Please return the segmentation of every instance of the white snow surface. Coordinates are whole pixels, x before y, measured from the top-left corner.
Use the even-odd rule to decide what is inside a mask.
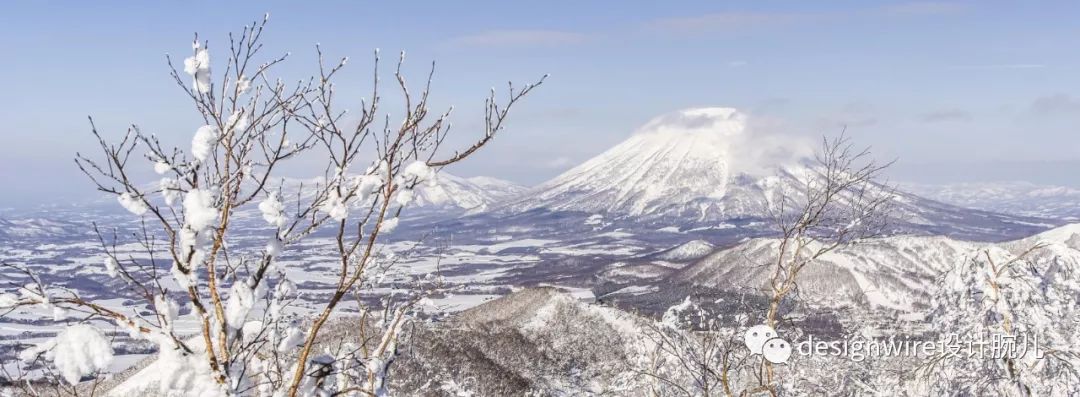
[[[203,189],[192,189],[186,193],[184,201],[185,219],[187,224],[195,231],[200,231],[211,227],[217,219],[218,214],[217,210],[214,206],[214,193]]]
[[[192,141],[192,154],[195,159],[201,162],[205,162],[213,153],[219,134],[217,127],[206,125],[197,129]]]
[[[346,219],[348,214],[348,207],[343,197],[338,192],[336,189],[331,189],[328,193],[326,200],[322,205],[320,209],[334,219],[338,221]]]
[[[129,193],[122,193],[117,198],[119,203],[127,210],[133,214],[140,216],[144,214],[148,211],[147,205],[138,197],[134,196]]]
[[[99,330],[89,324],[76,324],[66,328],[54,337],[24,351],[20,355],[20,360],[29,361],[42,354],[46,360],[51,362],[64,380],[73,385],[78,383],[81,378],[104,370],[108,368],[113,359],[113,351],[109,341]]]
[[[164,174],[172,169],[172,166],[163,160],[158,160],[160,161],[155,162],[154,167],[154,172],[160,175]]]
[[[285,207],[279,200],[277,192],[273,192],[266,197],[258,206],[264,220],[270,225],[280,228],[284,226],[287,221],[287,218],[284,212]]]
[[[204,94],[209,92],[211,87],[210,74],[210,63],[208,50],[200,46],[194,47],[195,53],[193,56],[186,58],[184,62],[184,72],[192,76],[193,80],[193,85],[196,91]]]

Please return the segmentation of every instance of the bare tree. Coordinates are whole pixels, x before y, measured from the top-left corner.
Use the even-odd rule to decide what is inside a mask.
[[[893,163],[880,164],[871,158],[869,149],[857,150],[845,135],[832,139],[825,138],[812,166],[804,168],[792,189],[782,189],[780,197],[773,199],[772,211],[774,224],[780,235],[778,247],[772,268],[772,275],[769,280],[770,296],[766,319],[768,325],[774,327],[778,325],[780,305],[797,287],[797,277],[802,269],[824,255],[844,246],[855,244],[861,240],[882,236],[887,230],[895,190],[883,183],[883,171]]]
[[[404,113],[398,121],[383,112],[378,50],[368,99],[361,99],[357,112],[348,112],[337,104],[335,78],[346,65],[347,57],[330,63],[318,46],[318,75],[289,85],[268,75],[288,55],[262,59],[265,18],[229,37],[224,71],[211,75],[209,42],[196,40],[180,71],[169,58],[172,77],[192,103],[205,125],[196,130],[190,151],[164,147],[155,136],[132,126],[118,143],[110,143],[90,120],[103,156],[95,158],[78,154],[75,161],[101,192],[114,195],[123,206],[141,219],[141,232],[135,235],[150,259],[123,254],[96,226],[109,272],[125,286],[124,293],[151,308],[152,315],[131,314],[82,298],[79,292],[37,282],[19,288],[22,295],[3,303],[9,308],[52,307],[84,314],[80,321],[106,320],[159,345],[159,360],[170,360],[201,385],[163,384],[162,389],[185,387],[232,393],[307,395],[317,387],[341,395],[385,395],[387,375],[403,328],[415,314],[424,291],[419,288],[402,300],[385,302],[379,329],[361,326],[358,344],[341,349],[337,356],[314,355],[323,328],[347,298],[370,286],[371,273],[392,263],[380,250],[380,237],[395,228],[416,187],[433,179],[438,169],[465,159],[487,144],[502,130],[512,107],[544,80],[517,88],[511,83],[502,102],[493,88],[484,105],[483,130],[472,145],[448,153],[441,147],[450,133],[450,109],[435,114],[428,106],[434,65],[419,91],[411,88],[401,70],[405,57],[402,52],[393,73],[393,85],[400,93]],[[276,261],[281,252],[322,227],[333,229],[338,277],[331,294],[310,319],[298,318],[285,310],[295,299],[295,287]],[[326,158],[324,177],[294,198],[281,197],[280,167],[288,160],[307,154]],[[256,206],[271,229],[264,249],[245,249],[235,241],[238,236],[234,218],[238,210]],[[187,338],[174,328],[180,301],[190,308],[199,324],[198,338]],[[143,156],[163,178],[151,189],[136,179]],[[159,264],[172,262],[171,271],[161,271]],[[335,384],[325,383],[332,372]],[[265,310],[253,310],[258,302]]]
[[[883,173],[893,162],[879,163],[873,159],[869,149],[857,149],[845,135],[834,138],[824,138],[812,164],[794,172],[792,186],[780,190],[780,195],[770,199],[773,222],[780,236],[766,287],[768,303],[765,319],[767,325],[776,329],[780,324],[782,304],[797,291],[799,273],[826,254],[839,248],[855,244],[862,240],[883,236],[887,232],[894,202],[895,189],[885,183]],[[774,372],[771,364],[763,360],[766,371],[763,386],[771,392]]]

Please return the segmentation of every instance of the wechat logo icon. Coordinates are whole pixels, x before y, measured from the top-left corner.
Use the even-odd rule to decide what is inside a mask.
[[[761,354],[769,363],[778,364],[786,363],[792,352],[792,348],[790,343],[779,336],[773,328],[767,325],[758,325],[748,329],[744,335],[744,343],[753,355]]]

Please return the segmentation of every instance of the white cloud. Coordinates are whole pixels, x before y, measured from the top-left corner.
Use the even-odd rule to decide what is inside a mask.
[[[960,65],[952,66],[951,69],[966,70],[998,70],[1021,69],[1038,69],[1045,68],[1047,65],[1036,63],[1007,63],[1005,64],[996,64],[974,65]]]
[[[920,121],[927,123],[949,122],[954,121],[967,121],[971,119],[971,116],[969,112],[959,109],[939,109],[924,114],[919,117]]]
[[[1057,93],[1036,98],[1031,104],[1030,109],[1033,113],[1042,114],[1080,114],[1080,99],[1068,94],[1060,93]]]
[[[878,124],[879,120],[877,108],[873,105],[867,102],[861,101],[855,101],[847,104],[837,111],[819,118],[817,124],[819,128],[833,129],[854,128],[862,128],[872,126]]]
[[[673,33],[692,34],[715,33],[729,33],[758,28],[769,28],[819,18],[820,14],[773,13],[761,12],[722,12],[695,16],[662,18],[649,22],[648,26],[653,29]]]
[[[581,43],[587,40],[587,36],[581,33],[552,30],[494,30],[452,38],[449,42],[453,46],[472,47],[544,47],[568,45]]]
[[[914,16],[937,15],[944,15],[953,14],[965,11],[969,8],[968,4],[956,2],[926,1],[912,2],[888,5],[881,8],[880,12],[886,15],[895,16]]]
[[[572,160],[568,157],[564,156],[560,156],[559,157],[551,158],[542,165],[546,168],[553,169],[563,168],[573,164]]]
[[[795,24],[832,22],[854,19],[893,17],[925,17],[957,14],[970,8],[966,3],[952,2],[918,1],[852,10],[823,12],[771,12],[739,11],[721,12],[690,16],[660,18],[647,23],[647,27],[655,30],[678,34],[735,33],[751,30],[767,30],[780,28]]]

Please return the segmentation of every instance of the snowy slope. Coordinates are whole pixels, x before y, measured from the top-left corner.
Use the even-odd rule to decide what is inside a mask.
[[[583,302],[553,288],[532,288],[519,291],[461,313],[451,321],[421,330],[413,345],[403,353],[393,381],[395,389],[411,395],[544,396],[603,395],[645,395],[642,378],[634,374],[635,364],[652,351],[647,343],[648,324],[645,319],[616,309]],[[470,393],[445,393],[461,389]]]
[[[702,240],[692,240],[667,250],[658,253],[654,255],[656,259],[667,261],[685,261],[699,259],[711,253],[716,248],[711,244]]]
[[[925,302],[940,275],[967,260],[993,244],[955,240],[941,236],[922,237],[912,236],[897,236],[875,239],[826,254],[818,262],[806,267],[800,275],[799,287],[803,298],[809,301],[831,304],[858,303],[912,312]],[[672,275],[670,280],[701,286],[748,292],[762,291],[766,287],[770,269],[767,265],[774,260],[778,243],[777,239],[754,239],[729,249],[719,250]],[[1024,239],[1001,243],[1000,246],[1016,253],[1021,252],[1038,242],[1050,243],[1049,247],[1033,254],[1046,259],[1053,258],[1064,263],[1080,266],[1080,224],[1072,224],[1053,229]]]
[[[797,194],[799,185],[812,166],[813,145],[804,143],[795,138],[761,132],[754,128],[747,116],[731,108],[701,108],[685,110],[657,117],[642,127],[630,138],[605,152],[513,199],[493,207],[493,213],[516,214],[536,210],[602,213],[610,220],[629,219],[638,222],[665,222],[669,225],[715,225],[734,220],[769,218],[770,200],[780,196],[782,191]],[[901,192],[897,201],[897,217],[903,231],[919,231],[925,234],[954,234],[960,236],[986,238],[995,234],[999,239],[1032,234],[1056,224],[1036,220],[964,209]]]
[[[461,178],[445,172],[439,172],[437,179],[437,184],[433,186],[422,186],[418,188],[415,204],[422,207],[473,209],[482,209],[495,202],[513,197],[526,190],[524,186],[496,178],[482,177]]]
[[[1039,185],[1027,182],[988,182],[984,183],[964,183],[939,185],[925,184],[904,184],[904,188],[913,193],[936,200],[964,207],[1018,215],[1075,220],[1080,219],[1080,189],[1060,186]]]

